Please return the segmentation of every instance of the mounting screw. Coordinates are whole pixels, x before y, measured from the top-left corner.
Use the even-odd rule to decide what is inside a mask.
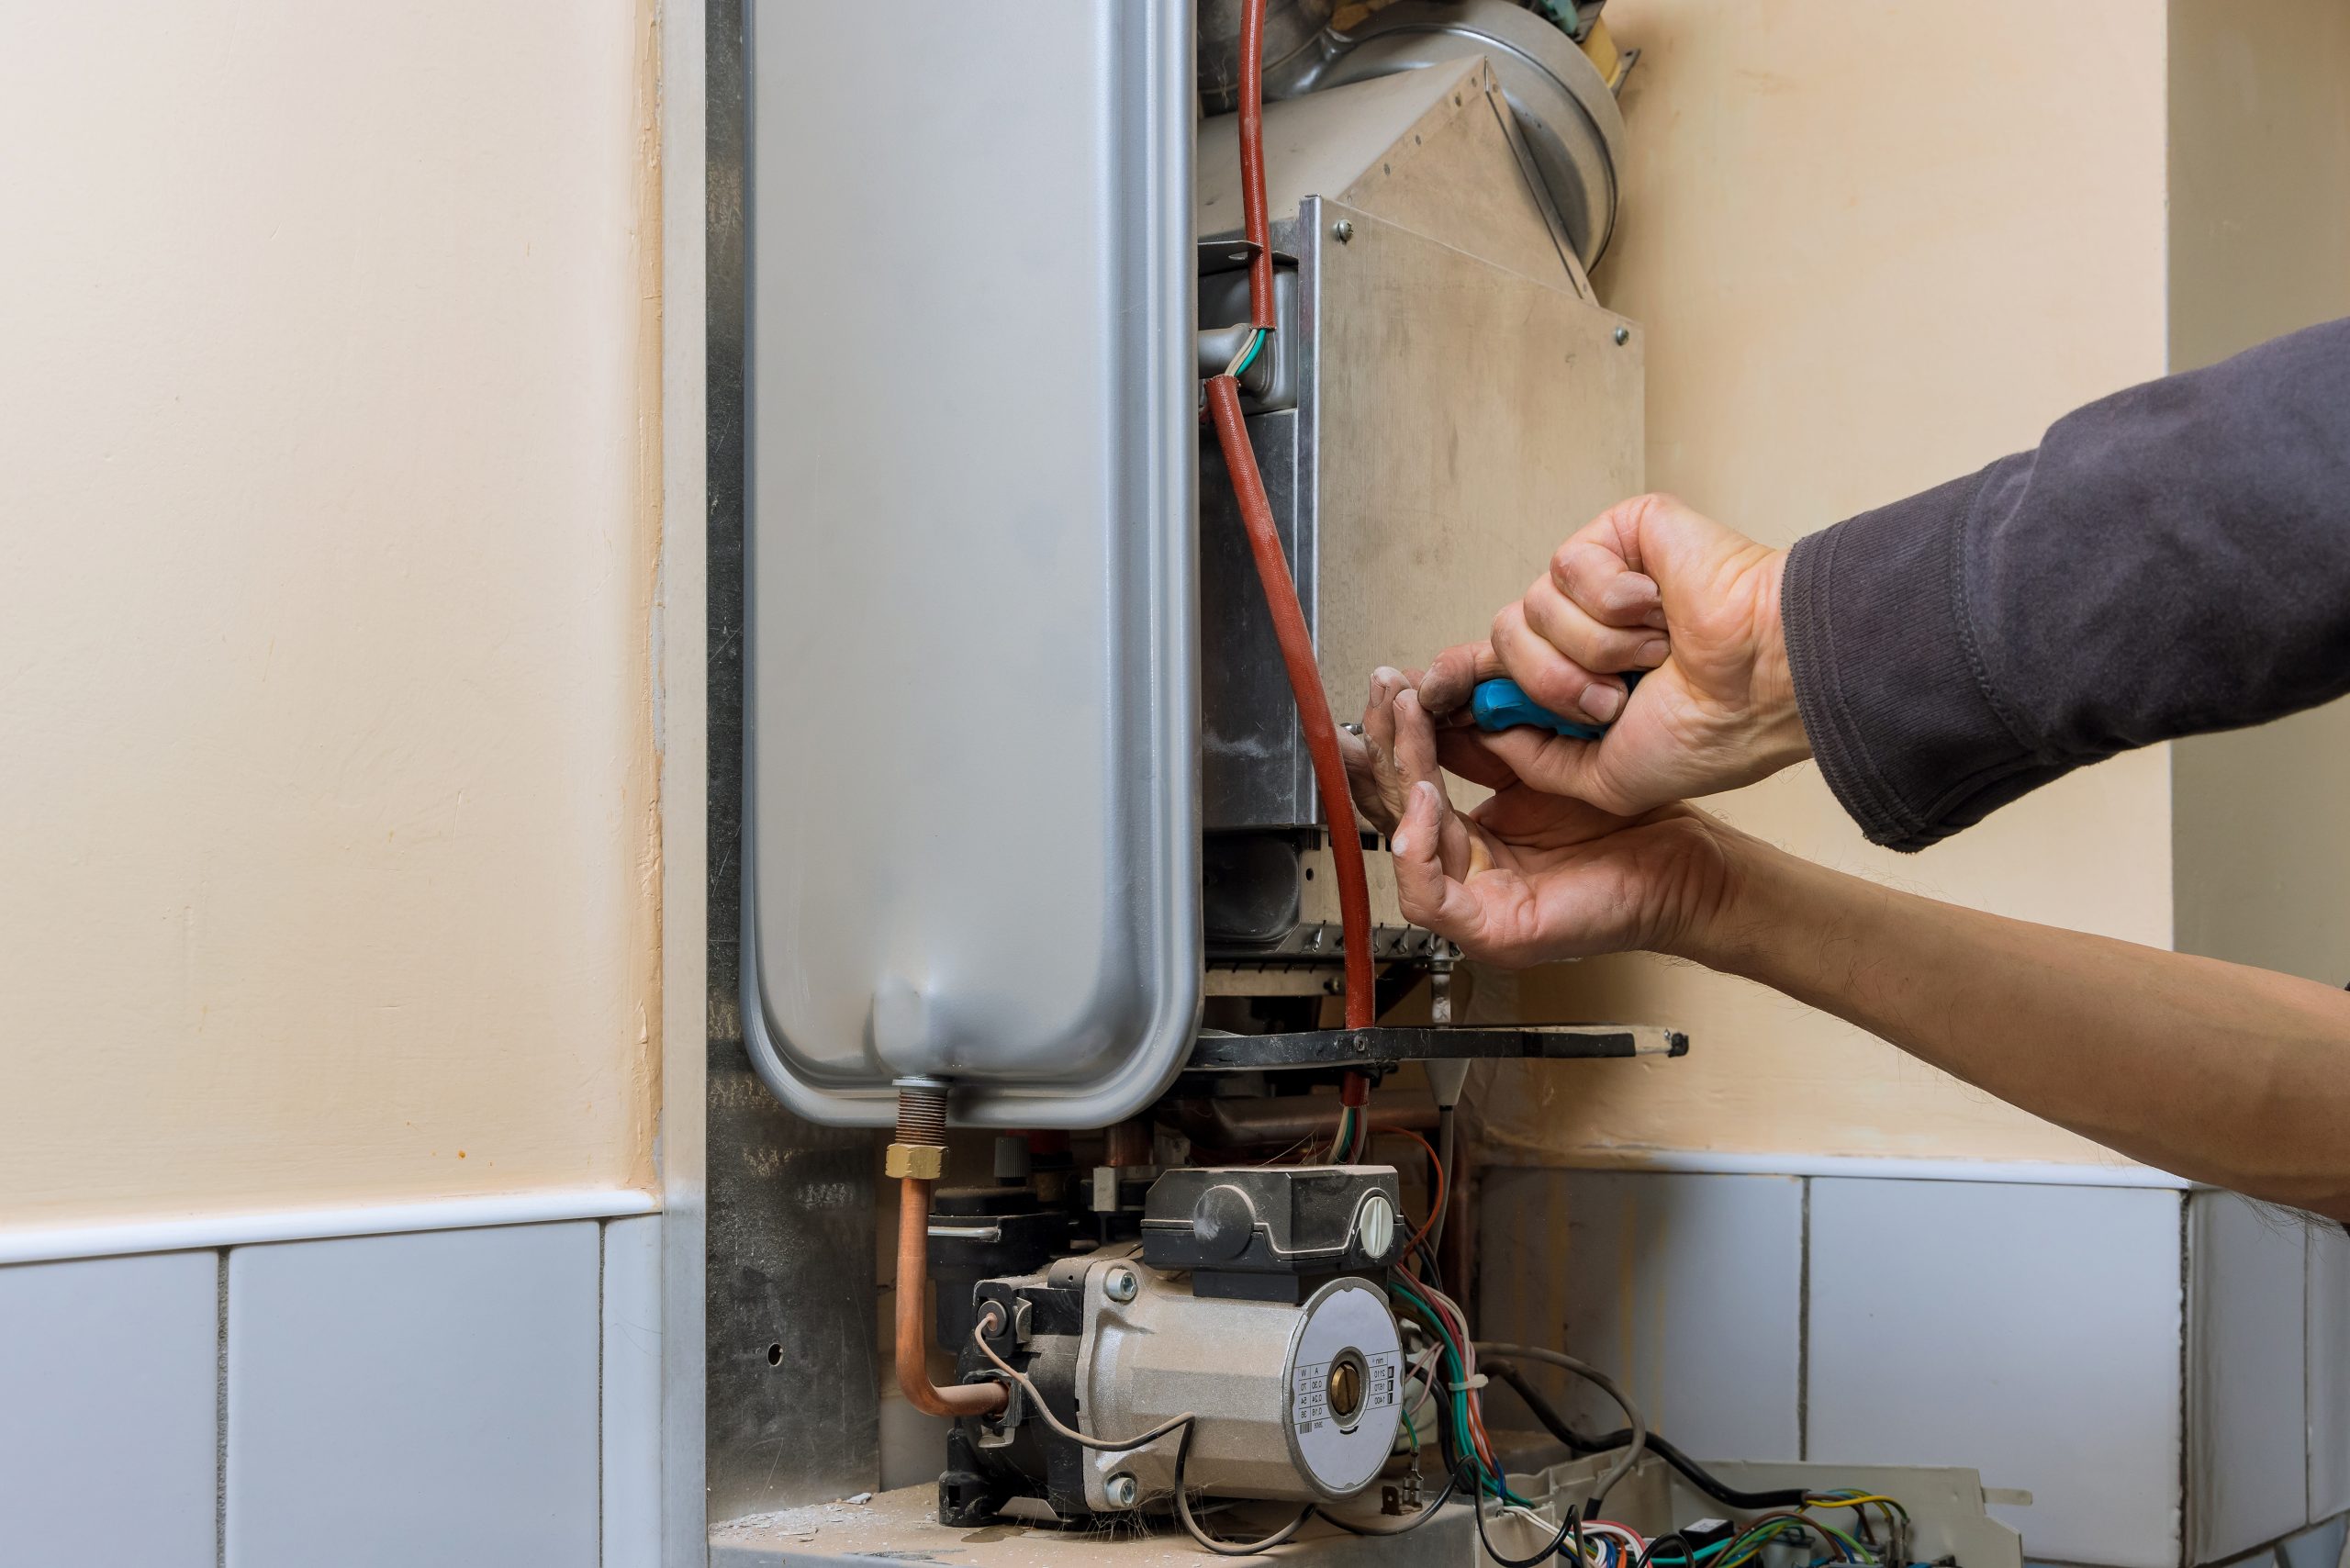
[[[1354,236],[1355,227],[1350,220],[1342,218],[1333,224],[1331,231],[1334,237],[1341,243],[1349,242]]]
[[[1137,1481],[1132,1473],[1121,1472],[1109,1477],[1104,1484],[1104,1497],[1111,1506],[1123,1509],[1134,1507],[1138,1500],[1139,1489]]]
[[[1105,1295],[1113,1302],[1120,1304],[1130,1303],[1136,1299],[1139,1288],[1137,1276],[1129,1269],[1121,1267],[1112,1270],[1106,1277],[1103,1287]]]
[[[1631,335],[1628,327],[1618,326],[1613,331],[1613,341],[1618,346],[1622,346],[1628,343]]]

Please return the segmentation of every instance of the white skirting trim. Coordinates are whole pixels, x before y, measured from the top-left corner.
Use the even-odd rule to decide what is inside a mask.
[[[0,1232],[0,1264],[207,1249],[274,1242],[619,1217],[656,1212],[660,1203],[655,1194],[630,1189],[573,1188],[371,1205],[232,1212]]]
[[[1833,1155],[1621,1148],[1579,1150],[1559,1161],[1513,1159],[1508,1151],[1499,1151],[1482,1161],[1486,1166],[1628,1171],[1964,1182],[1983,1183],[2188,1190],[2197,1184],[2162,1170],[2140,1166]]]

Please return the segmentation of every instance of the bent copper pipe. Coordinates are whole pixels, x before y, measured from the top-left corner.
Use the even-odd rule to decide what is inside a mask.
[[[896,1283],[896,1365],[899,1388],[910,1404],[926,1415],[951,1417],[994,1415],[1006,1407],[1009,1393],[1003,1384],[992,1382],[960,1383],[943,1387],[929,1382],[924,1303],[927,1291],[927,1238],[932,1182],[908,1176],[901,1181]]]

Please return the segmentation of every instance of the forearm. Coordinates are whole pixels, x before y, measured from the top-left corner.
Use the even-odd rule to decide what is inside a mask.
[[[2299,979],[1969,911],[1825,869],[1745,838],[1729,843],[1725,892],[1681,946],[1682,955],[1758,981],[1862,1026],[1951,1074],[2134,1159],[2181,1175],[2350,1221],[2350,995]]]
[[[2267,721],[2350,691],[2350,319],[2284,337],[2216,366],[2131,388],[2058,420],[2037,448],[1802,540],[1785,569],[1784,632],[1805,727],[1823,777],[1873,841],[1911,850],[1935,842],[2070,769],[2157,741]]]

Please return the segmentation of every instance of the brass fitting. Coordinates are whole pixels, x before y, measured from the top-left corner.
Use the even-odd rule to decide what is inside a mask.
[[[889,1179],[934,1181],[943,1178],[946,1150],[943,1145],[892,1142],[887,1146],[885,1153],[885,1174]]]

